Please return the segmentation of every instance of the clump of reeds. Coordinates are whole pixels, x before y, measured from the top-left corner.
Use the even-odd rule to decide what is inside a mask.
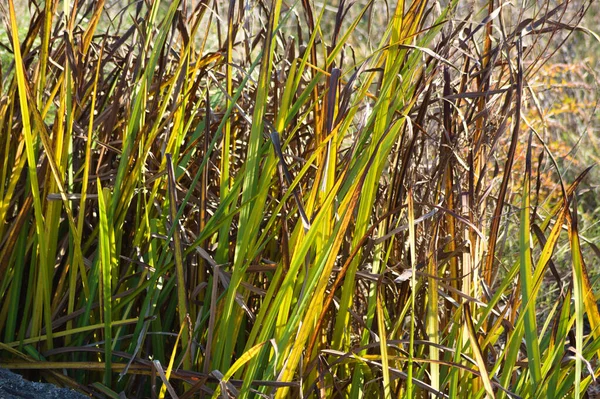
[[[581,247],[597,248],[578,233],[577,191],[589,170],[582,167],[575,179],[564,180],[541,120],[534,123],[524,114],[540,104],[529,81],[559,47],[566,46],[589,4],[585,2],[477,3],[470,9],[460,2],[339,3],[334,6],[300,2],[149,1],[126,4],[98,1],[29,3],[32,20],[24,25],[11,0],[3,11],[10,41],[1,46],[12,62],[2,65],[2,99],[0,103],[0,367],[39,370],[45,379],[109,397],[134,396],[347,397],[559,397],[583,395],[599,373],[600,316]],[[536,298],[551,284],[559,288],[555,303],[540,316]],[[569,247],[568,266],[555,265],[558,247]],[[558,195],[540,186],[556,184]]]

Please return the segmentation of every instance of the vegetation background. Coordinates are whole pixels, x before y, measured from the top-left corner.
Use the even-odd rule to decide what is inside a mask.
[[[589,1],[367,1],[322,3],[311,1],[55,1],[9,1],[0,5],[4,28],[0,32],[0,366],[100,397],[511,397],[593,397],[598,394],[600,335],[599,170],[591,167],[599,161],[600,39],[596,33],[600,4]]]

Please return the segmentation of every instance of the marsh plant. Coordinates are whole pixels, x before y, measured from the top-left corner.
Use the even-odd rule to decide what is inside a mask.
[[[533,84],[551,58],[578,36],[598,37],[579,23],[591,3],[584,1],[402,1],[361,0],[356,2],[159,0],[136,1],[7,1],[1,8],[6,34],[1,44],[0,161],[0,366],[93,394],[110,397],[380,397],[559,398],[584,396],[600,373],[600,315],[588,267],[598,264],[598,247],[580,231],[579,191],[589,186],[589,164],[567,174],[552,149],[555,143],[545,116],[549,100],[539,100],[543,86]],[[551,289],[555,293],[549,306],[539,298]]]

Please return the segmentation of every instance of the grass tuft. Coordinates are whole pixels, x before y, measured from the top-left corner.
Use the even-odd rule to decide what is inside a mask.
[[[586,26],[597,6],[586,0],[518,2],[403,1],[271,2],[175,1],[9,2],[1,7],[7,32],[0,35],[0,366],[97,396],[122,397],[415,397],[592,397],[600,374],[600,313],[598,307],[598,208],[595,163],[599,146],[594,133],[599,79],[590,45],[600,37]]]

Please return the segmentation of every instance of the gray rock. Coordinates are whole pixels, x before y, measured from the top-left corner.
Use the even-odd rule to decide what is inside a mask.
[[[0,368],[0,399],[88,399],[88,397],[69,389],[63,388],[59,388],[51,384],[26,381],[22,376]]]

